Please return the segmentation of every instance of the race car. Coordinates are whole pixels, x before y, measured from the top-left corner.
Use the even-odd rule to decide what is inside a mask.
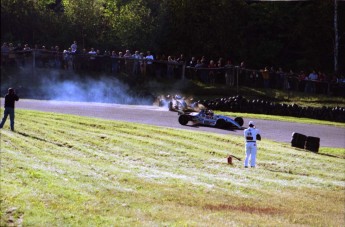
[[[179,95],[175,95],[170,101],[168,105],[169,110],[172,111],[184,111],[188,109],[188,107],[187,103],[184,98],[183,98]]]
[[[197,112],[206,107],[203,106],[203,105],[193,100],[193,98],[189,98],[183,97],[180,95],[173,95],[175,96],[168,95],[164,96],[162,95],[157,97],[156,101],[160,107],[168,107],[169,111],[172,111],[180,113],[178,114],[189,112]]]
[[[242,126],[244,122],[242,117],[237,117],[234,119],[231,118],[226,116],[214,114],[212,110],[204,110],[204,109],[199,112],[184,113],[179,115],[178,120],[181,125],[187,125],[190,120],[193,124],[198,124],[208,126],[212,126],[223,129],[232,128],[242,129]]]

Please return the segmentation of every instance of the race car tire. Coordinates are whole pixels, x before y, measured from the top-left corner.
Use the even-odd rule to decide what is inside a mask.
[[[314,152],[318,152],[320,144],[320,138],[316,137],[308,136],[306,139],[305,148],[306,150]]]
[[[226,127],[226,123],[224,119],[219,119],[218,121],[217,119],[216,126],[217,128],[221,128],[222,129]]]
[[[241,126],[243,126],[244,122],[243,118],[241,117],[237,117],[233,120],[236,122]]]
[[[178,119],[179,123],[182,125],[186,125],[189,121],[189,117],[186,115],[180,115]]]
[[[299,133],[293,132],[292,136],[291,145],[293,147],[302,148],[300,149],[305,149],[305,145],[307,137],[308,136]]]

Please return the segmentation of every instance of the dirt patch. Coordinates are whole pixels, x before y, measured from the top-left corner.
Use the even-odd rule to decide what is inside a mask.
[[[281,213],[281,211],[275,208],[271,207],[267,207],[261,208],[263,207],[257,207],[241,205],[238,206],[226,204],[217,204],[219,205],[207,204],[209,205],[205,205],[204,208],[205,209],[213,211],[239,211],[247,213],[256,214],[262,214],[271,215]]]

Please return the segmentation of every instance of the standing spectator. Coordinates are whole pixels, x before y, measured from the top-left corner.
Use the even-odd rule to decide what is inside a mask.
[[[318,79],[316,79],[320,82],[316,84],[319,86],[317,86],[316,91],[321,93],[323,94],[327,94],[328,85],[327,81],[327,77],[326,76],[323,72],[319,71],[318,74]]]
[[[249,82],[245,79],[247,79],[246,72],[245,68],[246,66],[244,61],[243,60],[240,64],[239,72],[239,76],[238,81],[239,85],[247,85],[248,83]]]
[[[154,63],[155,76],[157,79],[160,78],[164,77],[163,75],[164,69],[163,64],[161,62],[162,58],[161,55],[157,54],[156,57],[156,61]]]
[[[169,79],[173,79],[174,77],[174,70],[176,62],[173,58],[172,56],[168,56],[167,72],[167,78]]]
[[[13,43],[9,43],[9,63],[8,61],[9,65],[13,66],[13,64],[14,66],[16,61],[15,57],[16,59],[15,49],[13,45]]]
[[[147,50],[146,58],[145,56],[146,62],[146,66],[147,74],[149,77],[153,77],[153,71],[154,73],[153,64],[154,57],[149,50],[148,52]]]
[[[5,95],[5,101],[4,108],[5,106],[4,114],[3,118],[0,124],[0,128],[4,128],[3,127],[7,119],[8,115],[10,116],[10,127],[12,131],[14,131],[14,127],[15,111],[15,101],[19,101],[19,97],[15,94],[15,90],[13,88],[9,88],[8,90],[8,94]]]
[[[81,71],[90,69],[89,61],[90,61],[88,52],[84,47],[79,55],[78,51],[79,52],[77,49],[77,56],[76,54],[78,65],[80,65],[80,69]]]
[[[300,71],[299,75],[298,76],[298,90],[302,92],[303,91],[305,90],[306,83],[307,77],[304,71]]]
[[[205,58],[203,56],[201,60],[197,60],[199,61],[196,65],[195,67],[196,69],[201,82],[206,83],[208,83],[208,74],[209,72],[207,68],[208,66]]]
[[[8,64],[9,52],[9,47],[7,43],[5,41],[1,47],[1,63],[2,65],[6,65]]]
[[[184,68],[185,68],[186,62],[184,55],[185,54],[180,54],[180,57],[177,58],[176,61],[179,65],[174,68],[174,72],[175,78],[180,78],[182,77]]]
[[[210,68],[208,76],[208,80],[212,85],[215,84],[215,79],[216,75],[215,68],[217,68],[217,66],[213,60],[210,60],[209,64],[208,65],[209,70]]]
[[[31,53],[31,49],[29,45],[27,44],[25,44],[23,50],[23,54],[24,58],[22,59],[23,61],[23,65],[27,65],[32,62],[30,61]]]
[[[258,129],[256,129],[253,121],[249,121],[249,128],[248,128],[244,130],[245,146],[245,151],[246,155],[245,156],[244,167],[247,168],[248,168],[249,164],[249,160],[250,160],[250,164],[253,169],[256,165],[256,161],[257,149],[256,142],[257,140],[261,140],[261,137]]]
[[[68,69],[68,60],[70,56],[68,55],[70,54],[68,50],[63,50],[63,67],[65,70]]]
[[[125,71],[128,75],[130,73],[131,69],[132,62],[131,62],[130,58],[132,58],[132,54],[131,54],[130,50],[126,50],[124,55],[123,56],[125,60],[124,63],[125,61]]]
[[[277,79],[277,89],[284,89],[285,74],[281,67],[279,67],[277,73],[276,71]]]
[[[232,66],[231,60],[228,60],[226,65],[225,66],[226,69],[225,76],[226,85],[228,85],[232,87],[234,86],[235,79],[234,70]]]
[[[316,89],[315,82],[317,81],[318,77],[318,75],[317,75],[315,70],[314,70],[309,74],[308,79],[306,82],[305,92],[309,92],[314,93]]]
[[[196,66],[197,62],[196,57],[195,59],[194,55],[188,63],[187,68],[188,66],[187,77],[189,79],[196,79],[196,72],[194,68]]]
[[[182,64],[185,63],[185,59],[183,54],[180,54],[180,57],[176,59],[177,62]]]
[[[270,85],[269,81],[270,83],[270,75],[269,71],[267,67],[265,67],[263,71],[262,69],[262,72],[261,72],[263,80],[264,88],[267,89],[268,89]]]
[[[189,60],[189,65],[187,66],[191,67],[195,67],[197,63],[197,61],[195,57],[192,57],[190,61]]]
[[[95,70],[96,68],[96,58],[97,52],[93,49],[95,48],[91,48],[89,52],[88,51],[89,59],[89,64],[90,62],[89,66],[91,70]]]
[[[70,48],[71,48],[71,52],[74,53],[76,53],[77,49],[77,41],[74,41]]]
[[[132,71],[134,76],[138,76],[140,71],[140,56],[139,51],[135,51],[135,52],[132,57],[134,60],[133,65],[133,69]]]
[[[287,74],[288,80],[288,85],[290,90],[295,90],[296,92],[298,85],[298,78],[296,74],[291,70],[290,71],[288,75]]]
[[[123,52],[120,51],[118,54],[118,72],[120,73],[125,71],[125,62],[123,58],[124,58]]]
[[[54,55],[55,68],[59,69],[63,66],[62,65],[61,63],[63,58],[61,53],[60,52],[59,46],[55,46]]]
[[[116,77],[118,70],[118,57],[116,53],[116,51],[112,51],[110,58],[111,60],[111,71]]]
[[[277,75],[274,67],[272,66],[269,71],[269,78],[270,82],[269,83],[271,88],[277,88]]]
[[[139,54],[140,58],[139,56],[140,61],[139,59],[140,68],[140,72],[142,76],[146,77],[146,70],[147,64],[146,59],[143,52],[142,52]]]
[[[216,65],[219,70],[216,70],[215,75],[216,73],[215,77],[215,81],[218,82],[222,83],[223,84],[225,82],[224,79],[225,78],[224,75],[223,67],[225,66],[224,61],[222,57],[221,56],[218,60]]]
[[[94,63],[95,61],[95,70],[99,72],[100,71],[101,71],[103,63],[104,63],[104,55],[102,55],[100,50],[98,48],[96,51],[95,59]]]
[[[46,46],[42,45],[41,49],[40,50],[41,59],[42,63],[42,67],[46,68],[49,67],[49,54],[47,48],[46,50]]]

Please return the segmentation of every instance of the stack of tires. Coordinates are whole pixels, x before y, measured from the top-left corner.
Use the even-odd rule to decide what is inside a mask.
[[[292,133],[291,146],[294,147],[309,150],[307,151],[318,152],[320,145],[320,138],[316,137],[308,136],[298,133],[294,132]]]
[[[295,147],[303,149],[305,148],[305,144],[307,137],[308,136],[299,133],[293,132],[292,135],[291,146],[294,147]]]
[[[313,152],[318,152],[320,144],[320,139],[321,138],[308,136],[306,140],[305,147],[305,149]]]

